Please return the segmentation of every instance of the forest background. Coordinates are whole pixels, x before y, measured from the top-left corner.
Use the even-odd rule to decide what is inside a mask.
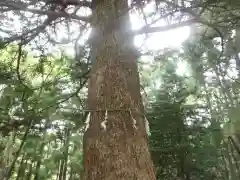
[[[131,17],[136,46],[140,54],[138,61],[142,99],[145,107],[145,115],[149,123],[148,139],[151,156],[155,167],[158,180],[170,180],[174,179],[189,180],[240,180],[240,114],[239,110],[240,90],[240,59],[239,55],[240,47],[240,4],[237,0],[159,1],[155,1],[131,1],[130,6]],[[13,180],[76,180],[81,178],[84,169],[83,156],[83,136],[86,128],[87,108],[87,86],[90,73],[94,60],[94,52],[88,44],[91,36],[91,29],[88,18],[91,14],[89,1],[68,1],[70,4],[63,4],[63,1],[53,1],[1,0],[0,5],[0,144],[0,179]]]

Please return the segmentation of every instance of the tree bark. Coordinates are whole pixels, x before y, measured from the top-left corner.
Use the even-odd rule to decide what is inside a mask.
[[[60,166],[59,175],[59,179],[57,180],[63,180],[63,176],[64,166],[64,162],[63,158],[60,162]]]
[[[63,174],[63,178],[62,178],[63,180],[67,179],[67,170],[68,164],[69,148],[70,135],[70,131],[69,127],[66,127],[65,132],[64,149],[65,147],[64,154],[64,160],[65,164],[64,162]]]
[[[26,180],[31,180],[32,178],[32,173],[33,165],[33,161],[31,160],[29,164],[29,172],[28,172]]]
[[[23,153],[21,161],[19,166],[17,175],[16,180],[19,180],[21,177],[22,179],[23,173],[25,170],[23,163],[24,165],[24,160],[25,156]]]
[[[156,178],[148,147],[147,137],[143,112],[144,111],[140,93],[140,89],[139,76],[137,66],[137,60],[138,56],[133,45],[133,40],[129,38],[126,41],[126,37],[129,37],[127,33],[131,31],[131,26],[129,16],[126,12],[128,8],[128,0],[118,0],[113,3],[112,0],[104,0],[97,4],[93,12],[93,32],[95,39],[93,45],[95,49],[96,58],[93,64],[89,82],[88,98],[89,118],[89,126],[84,135],[84,171],[83,180],[155,180]],[[104,123],[105,117],[107,122]]]

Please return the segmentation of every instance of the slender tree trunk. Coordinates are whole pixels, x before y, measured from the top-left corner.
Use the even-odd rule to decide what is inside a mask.
[[[27,165],[27,161],[28,161],[26,157],[25,162],[23,165],[23,170],[22,168],[23,172],[21,173],[22,175],[21,176],[21,180],[26,180],[27,176],[26,178],[27,173],[26,175]]]
[[[69,175],[70,173],[69,180],[73,180],[73,171],[71,166],[70,172]]]
[[[64,166],[65,160],[64,162],[64,157],[61,157],[59,164],[59,171],[58,176],[58,180],[63,180],[63,176]],[[64,141],[63,139],[61,144],[64,148],[65,142]],[[64,139],[66,137],[62,138]]]
[[[240,155],[240,147],[238,141],[238,140],[235,136],[234,134],[233,136],[229,136],[228,139],[231,144],[232,142],[233,147],[236,151],[238,154],[239,157]]]
[[[143,106],[140,93],[140,89],[139,76],[137,66],[137,53],[133,46],[132,39],[126,40],[127,33],[131,30],[129,16],[125,14],[128,8],[128,0],[117,0],[113,5],[112,0],[104,0],[97,4],[93,14],[94,33],[97,33],[98,41],[102,43],[95,47],[96,59],[93,65],[89,83],[88,100],[88,107],[90,112],[89,126],[84,135],[84,180],[155,180],[156,178],[148,147],[147,138],[143,113]]]
[[[46,138],[47,129],[49,122],[49,118],[45,123],[44,128],[44,132],[43,130],[44,134],[42,139],[43,143],[42,141],[39,148],[39,159],[37,159],[37,162],[35,172],[34,180],[40,180],[39,177],[39,171],[42,163],[42,159],[41,159],[43,156],[44,148],[46,144],[44,141]],[[50,149],[49,147],[48,149]]]
[[[56,180],[59,180],[60,168],[61,164],[61,160],[59,160],[58,163],[58,168],[56,178]]]
[[[178,161],[177,177],[181,180],[184,180],[185,178],[186,171],[185,168],[185,160],[186,156],[185,152],[187,152],[187,149],[185,148],[180,148],[177,152],[178,159],[179,163]],[[177,140],[178,145],[179,145],[183,143],[187,143],[182,139],[184,133],[188,133],[183,131],[184,126],[183,128],[184,125],[182,124],[179,126],[180,130],[178,130],[177,135],[178,133]]]
[[[237,180],[238,179],[237,176],[235,167],[233,161],[233,159],[232,154],[233,156],[231,149],[231,143],[228,142],[227,144],[228,148],[227,146],[228,150],[227,154],[228,158],[229,166],[231,178],[231,180]]]
[[[233,161],[234,159],[234,164],[236,168],[236,170],[237,178],[240,179],[240,168],[239,164],[240,166],[239,162],[240,158],[239,160],[240,150],[237,143],[236,142],[235,143],[236,137],[234,141],[234,137],[229,136],[228,140],[231,148],[230,151],[231,149],[231,154]]]
[[[23,136],[19,149],[18,149],[12,162],[10,167],[9,168],[7,173],[6,180],[9,180],[10,179],[15,166],[15,164],[21,152],[23,146],[27,138],[30,128],[31,128],[32,120],[30,120],[27,128]]]
[[[40,180],[39,177],[39,172],[42,161],[41,157],[42,157],[43,152],[45,144],[43,142],[40,147],[39,158],[37,161],[36,168],[35,169],[35,173],[34,180]]]
[[[28,172],[26,180],[31,180],[32,178],[31,179],[32,175],[32,172],[33,166],[32,162],[34,161],[30,161],[31,163],[29,165],[29,172]]]
[[[62,160],[61,159],[60,164],[59,176],[58,180],[63,180],[63,176],[64,166],[64,160]]]
[[[229,176],[229,171],[226,157],[225,156],[223,150],[221,152],[222,163],[224,164],[224,172],[223,172],[225,179],[223,180],[229,180],[230,174]]]
[[[25,157],[23,153],[22,158],[20,162],[20,165],[19,166],[17,175],[16,180],[20,180],[18,179],[22,178],[24,169],[24,164],[23,166],[24,162],[24,157]]]
[[[67,176],[67,171],[68,163],[67,165],[68,159],[69,146],[70,136],[70,130],[68,126],[65,131],[66,133],[65,138],[64,149],[65,147],[64,156],[64,163],[65,161],[63,172],[63,178],[61,179],[65,180]]]

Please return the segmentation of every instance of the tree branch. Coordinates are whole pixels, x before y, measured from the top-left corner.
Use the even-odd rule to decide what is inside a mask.
[[[20,63],[22,56],[22,47],[23,45],[21,41],[18,46],[18,54],[17,61],[17,65],[16,69],[17,75],[18,80],[20,83],[21,84],[27,89],[32,89],[24,83],[21,77],[20,70]]]
[[[197,21],[194,17],[194,19],[192,19],[181,22],[175,24],[167,25],[169,26],[157,27],[144,27],[138,30],[134,31],[132,35],[138,35],[146,33],[153,33],[167,31],[173,29],[175,29],[181,27],[188,26],[194,23],[197,23]]]
[[[60,3],[64,5],[71,5],[85,7],[91,8],[91,2],[85,0],[79,1],[81,0],[50,0],[50,1],[48,0],[47,3]]]
[[[10,3],[9,1],[8,3],[0,2],[0,7],[6,7],[10,10],[16,10],[21,11],[30,12],[34,14],[46,15],[49,16],[60,17],[64,17],[69,18],[86,22],[90,22],[91,18],[91,16],[79,16],[75,14],[69,14],[65,12],[59,12],[49,11],[45,11],[38,9],[31,8],[27,8],[26,5],[22,4]]]
[[[20,40],[24,41],[21,43],[26,44],[36,37],[40,33],[44,31],[47,26],[48,25],[57,18],[53,19],[48,18],[43,22],[44,23],[34,28],[22,33],[23,34],[18,35],[14,35],[11,37],[7,38],[6,37],[4,41],[7,43],[8,43],[15,41]]]

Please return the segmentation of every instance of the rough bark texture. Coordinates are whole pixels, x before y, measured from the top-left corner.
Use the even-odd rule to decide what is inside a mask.
[[[148,146],[143,113],[143,108],[140,91],[139,77],[137,67],[137,56],[136,51],[133,47],[132,39],[126,40],[127,33],[131,29],[129,17],[125,13],[128,7],[127,0],[118,0],[113,3],[112,0],[104,0],[97,4],[94,13],[93,11],[94,20],[93,24],[95,36],[95,42],[102,42],[95,45],[96,60],[93,66],[89,82],[88,103],[88,107],[91,113],[89,127],[85,133],[84,138],[84,180],[155,180],[155,174],[149,151]],[[107,118],[106,130],[100,126],[104,120],[106,112],[107,109]],[[134,128],[134,118],[136,121],[136,128]]]

